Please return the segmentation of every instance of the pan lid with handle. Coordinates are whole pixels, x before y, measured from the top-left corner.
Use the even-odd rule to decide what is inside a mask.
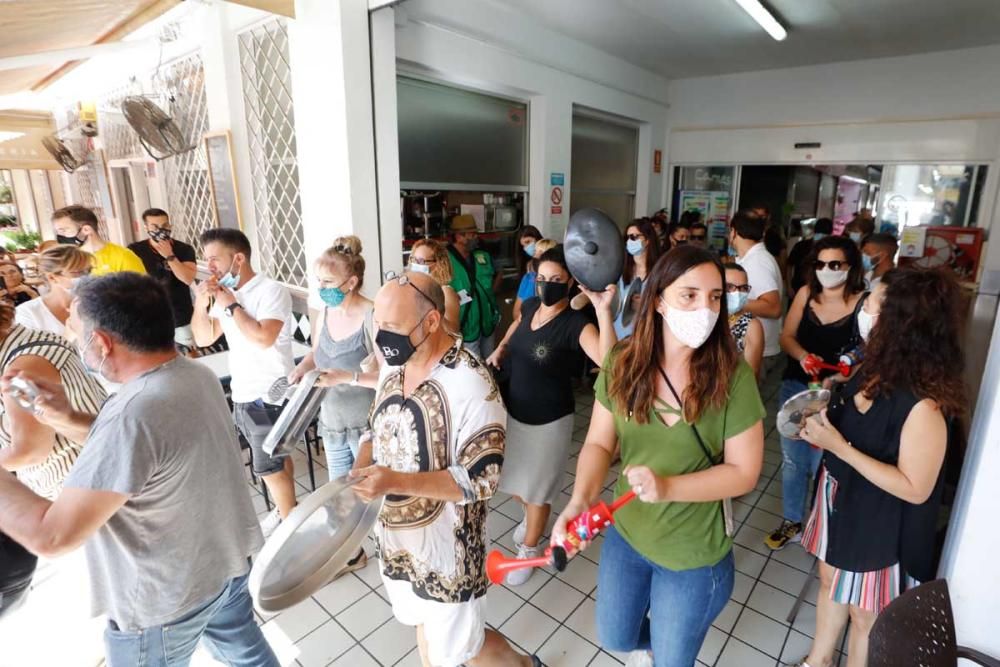
[[[609,285],[617,283],[621,276],[624,264],[625,249],[621,231],[616,223],[604,212],[595,208],[586,208],[578,211],[571,216],[564,240],[564,255],[571,275],[582,285],[593,291],[602,291]]]
[[[343,477],[329,482],[303,500],[282,522],[267,541],[257,557],[250,572],[248,586],[256,607],[261,612],[272,613],[280,611],[306,599],[329,583],[356,554],[378,518],[384,499],[380,497],[367,504],[358,498],[351,487],[357,482]]]

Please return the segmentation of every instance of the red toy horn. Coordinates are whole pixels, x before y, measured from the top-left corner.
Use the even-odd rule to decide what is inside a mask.
[[[554,557],[553,549],[549,548],[542,556],[528,559],[518,559],[506,556],[499,550],[493,550],[488,555],[486,563],[487,576],[494,585],[502,584],[508,572],[521,569],[553,565],[560,571],[565,568],[566,560],[565,550],[559,549],[562,554],[562,568],[559,567],[559,557]]]

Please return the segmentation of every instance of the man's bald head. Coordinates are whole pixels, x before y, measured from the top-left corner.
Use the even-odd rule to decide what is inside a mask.
[[[445,299],[443,289],[431,276],[414,272],[406,272],[404,276],[408,282],[400,285],[399,278],[389,279],[378,292],[375,301],[375,318],[380,327],[401,333],[404,333],[424,319],[432,311],[436,311],[442,321],[445,309]]]

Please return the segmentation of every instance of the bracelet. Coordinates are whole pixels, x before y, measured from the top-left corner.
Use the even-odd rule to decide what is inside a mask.
[[[178,260],[176,255],[171,255],[164,258],[164,261],[169,263],[169,262]]]

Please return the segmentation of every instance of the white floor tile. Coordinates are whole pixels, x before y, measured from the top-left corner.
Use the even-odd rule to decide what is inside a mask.
[[[383,625],[364,640],[363,644],[381,665],[393,665],[403,658],[417,646],[416,633],[415,629],[391,620]]]
[[[545,585],[552,576],[550,572],[546,569],[540,569],[536,568],[527,582],[518,586],[504,586],[525,600],[529,600],[541,587]]]
[[[731,632],[735,624],[738,617],[744,608],[740,603],[730,600],[712,624],[727,634]]]
[[[370,593],[359,601],[339,614],[336,618],[347,631],[359,641],[376,629],[392,616],[391,609],[387,603],[374,593]]]
[[[531,604],[539,608],[562,623],[580,604],[586,596],[572,587],[558,579],[554,577],[530,599]]]
[[[574,558],[567,563],[567,567],[563,572],[555,574],[559,579],[569,584],[578,590],[588,595],[595,590],[597,583],[598,566],[590,561],[583,558]]]
[[[746,519],[752,509],[752,506],[735,499],[732,504],[733,508],[733,518],[736,523],[741,523]]]
[[[759,508],[755,508],[748,516],[746,521],[746,525],[754,527],[763,532],[768,534],[781,525],[782,519],[780,516],[771,513]]]
[[[804,603],[800,606],[792,627],[795,630],[810,637],[814,636],[816,624],[816,607],[811,604]]]
[[[809,575],[803,572],[772,559],[768,562],[763,571],[760,578],[763,581],[793,596],[797,596],[806,580]]]
[[[734,545],[733,550],[736,570],[750,577],[755,579],[759,576],[767,561],[766,557],[739,545]]]
[[[312,596],[326,611],[335,616],[359,600],[370,592],[370,588],[352,573],[350,573],[329,584]]]
[[[618,659],[607,653],[602,651],[591,661],[588,667],[622,667],[623,661]]]
[[[287,667],[291,665],[297,665],[296,660],[299,654],[299,649],[296,645],[295,640],[290,637],[272,620],[261,628],[263,634],[282,667]]]
[[[734,538],[734,542],[753,551],[765,556],[770,555],[771,551],[763,543],[764,539],[768,534],[749,525],[743,525],[736,534]]]
[[[730,638],[725,647],[715,667],[775,667],[775,659],[735,639]]]
[[[565,622],[566,626],[595,645],[599,645],[599,641],[596,624],[596,604],[594,600],[588,598],[573,612]]]
[[[278,631],[294,643],[321,625],[329,621],[331,617],[326,611],[310,598],[284,611],[278,616],[265,624],[264,628],[272,627],[272,631]]]
[[[488,590],[486,603],[487,613],[487,623],[495,628],[499,627],[515,613],[526,602],[508,589],[502,586],[493,586]]]
[[[794,544],[787,546],[781,550],[774,553],[773,558],[785,564],[805,572],[811,572],[816,560],[814,556],[805,551],[801,544]]]
[[[356,646],[355,648],[331,664],[330,667],[383,667],[377,662],[366,652],[360,646]]]
[[[510,537],[508,534],[517,524],[517,522],[501,513],[497,511],[493,511],[488,514],[486,522],[487,530],[487,534],[490,541],[499,541],[506,537],[508,542]]]
[[[745,608],[731,634],[737,638],[775,658],[779,657],[787,631],[787,627],[751,609]]]
[[[734,575],[734,585],[731,599],[744,605],[749,596],[755,580],[737,571]]]
[[[780,498],[766,494],[762,494],[759,498],[756,505],[757,508],[764,510],[780,517],[783,513],[782,502]]]
[[[396,663],[393,667],[423,667],[422,660],[418,650],[414,649],[400,661]]]
[[[331,620],[319,627],[297,643],[299,663],[304,667],[324,667],[352,648],[357,642],[342,628],[335,621]]]
[[[372,556],[370,548],[369,551],[369,556],[367,564],[364,568],[353,573],[372,589],[376,589],[383,585],[380,573],[378,559]]]
[[[541,611],[529,605],[525,605],[509,620],[500,628],[500,632],[529,652],[537,651],[559,625]]]
[[[792,630],[787,639],[781,655],[781,661],[783,662],[796,664],[807,656],[810,650],[812,642],[812,638],[799,632]]]
[[[719,656],[728,636],[715,627],[710,627],[697,658],[701,661],[707,664],[713,664]]]
[[[550,639],[546,641],[536,654],[547,667],[575,667],[587,665],[599,651],[598,647],[588,642],[565,627],[561,627]]]
[[[784,623],[795,601],[794,597],[763,582],[758,582],[750,596],[747,606],[777,621]]]

